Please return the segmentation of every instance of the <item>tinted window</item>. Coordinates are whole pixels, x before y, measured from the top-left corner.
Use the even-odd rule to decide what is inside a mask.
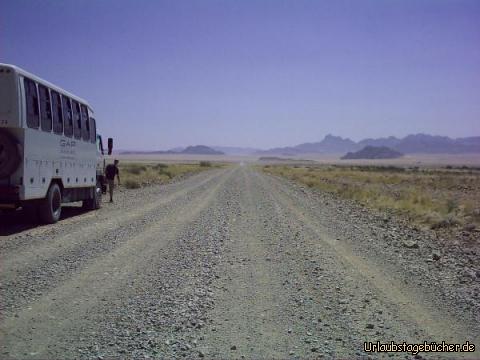
[[[93,143],[97,142],[96,141],[96,122],[94,118],[90,118],[90,141]]]
[[[72,137],[73,133],[73,120],[72,107],[71,102],[69,98],[62,95],[63,119],[64,117],[64,135],[68,137]]]
[[[80,104],[76,101],[72,100],[73,114],[73,115],[74,137],[77,139],[81,139],[82,136],[81,131],[81,121],[80,108]]]
[[[82,124],[81,128],[82,132],[82,139],[86,141],[90,141],[90,124],[88,114],[88,110],[86,106],[82,104],[81,107],[81,112]]]
[[[41,127],[43,131],[51,132],[52,128],[52,116],[50,96],[49,89],[44,86],[39,84],[38,87],[39,96],[40,104],[40,109]]]
[[[37,90],[35,82],[25,77],[24,82],[26,105],[27,126],[33,128],[39,128],[39,114],[38,97]]]
[[[53,131],[57,134],[62,134],[63,132],[63,117],[62,106],[59,93],[55,92],[56,91],[51,91],[52,106],[53,124]]]

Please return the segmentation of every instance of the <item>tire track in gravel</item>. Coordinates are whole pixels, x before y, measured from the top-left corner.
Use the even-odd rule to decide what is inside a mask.
[[[37,298],[57,284],[68,278],[69,274],[82,268],[91,259],[102,255],[119,246],[131,236],[147,228],[158,219],[168,215],[168,206],[173,203],[177,205],[190,203],[192,194],[198,196],[221,177],[223,173],[216,172],[189,187],[179,189],[173,193],[156,199],[142,208],[138,206],[127,212],[116,211],[121,213],[100,223],[89,223],[86,228],[76,229],[68,234],[62,235],[52,239],[43,246],[29,246],[23,251],[16,251],[12,254],[7,252],[2,255],[0,278],[0,292],[2,312],[11,312]],[[9,294],[22,294],[22,300]]]
[[[142,270],[150,264],[168,244],[172,243],[183,225],[187,224],[214,200],[217,192],[232,175],[232,171],[228,171],[217,177],[204,192],[188,201],[171,208],[168,214],[134,236],[127,239],[123,244],[104,255],[97,257],[80,271],[13,316],[3,319],[1,331],[3,354],[15,358],[27,356],[34,358],[56,357],[71,350],[65,342],[75,340],[82,332],[78,328],[91,328],[86,317],[98,302],[115,303],[124,285],[133,278],[142,276]],[[101,314],[95,314],[101,318]]]
[[[290,319],[283,316],[287,305],[284,301],[287,297],[282,285],[278,264],[272,263],[268,244],[272,242],[271,235],[265,231],[265,222],[269,221],[269,212],[263,201],[264,195],[252,181],[251,170],[241,166],[239,180],[236,187],[240,197],[240,215],[235,218],[230,230],[230,237],[226,245],[225,259],[220,271],[221,277],[219,288],[221,292],[217,294],[215,309],[208,316],[214,323],[208,327],[200,346],[208,358],[236,358],[240,357],[253,358],[284,358],[290,345],[290,341],[287,331]]]
[[[375,331],[375,336],[384,335],[385,342],[395,339],[399,342],[409,338],[412,343],[420,343],[425,340],[439,342],[444,341],[463,344],[467,340],[476,344],[479,343],[478,330],[470,323],[456,317],[437,299],[429,298],[417,288],[411,288],[404,284],[404,280],[396,275],[403,270],[397,268],[397,274],[392,273],[391,269],[379,268],[376,261],[356,252],[346,242],[341,242],[338,236],[332,235],[322,226],[315,213],[305,207],[306,203],[300,194],[293,195],[291,185],[268,175],[258,174],[265,188],[270,189],[279,205],[293,221],[292,226],[299,226],[310,260],[327,255],[326,263],[331,263],[328,271],[338,284],[343,282],[342,275],[348,282],[343,284],[346,290],[342,287],[335,286],[337,293],[330,298],[343,305],[363,305],[357,301],[359,297],[375,304],[377,312],[368,316],[369,311],[363,311],[357,321],[350,324],[352,331],[356,328],[357,334],[369,334],[364,328],[358,327],[359,324],[383,322],[382,328],[387,327],[390,331]],[[458,354],[453,357],[475,358],[474,354]],[[433,358],[444,357],[451,359],[452,355],[436,353]],[[369,339],[365,338],[364,341],[372,341],[371,334]],[[372,256],[382,256],[378,253]],[[327,292],[332,289],[327,287]],[[355,290],[356,294],[349,290]],[[322,268],[324,274],[326,269]]]

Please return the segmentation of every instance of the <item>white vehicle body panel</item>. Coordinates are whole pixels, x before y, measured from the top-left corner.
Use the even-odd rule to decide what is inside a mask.
[[[52,179],[61,179],[63,184],[64,188],[87,187],[93,187],[96,183],[96,171],[97,157],[96,144],[88,143],[74,139],[47,133],[32,129],[24,129],[24,160],[23,169],[24,187],[25,191],[24,196],[24,200],[45,197],[48,188]]]

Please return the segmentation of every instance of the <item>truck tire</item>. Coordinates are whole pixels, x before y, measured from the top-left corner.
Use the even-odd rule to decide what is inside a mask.
[[[41,201],[38,207],[38,215],[41,221],[48,224],[52,224],[57,222],[60,218],[61,214],[61,210],[62,196],[60,188],[58,184],[52,183],[47,193],[46,198]]]
[[[16,171],[21,161],[19,146],[17,142],[10,136],[7,133],[0,131],[0,179],[5,178],[9,176]]]
[[[97,182],[94,193],[94,198],[92,199],[83,200],[83,201],[82,205],[84,209],[89,210],[96,210],[100,208],[101,207],[102,195],[102,184],[99,182]]]

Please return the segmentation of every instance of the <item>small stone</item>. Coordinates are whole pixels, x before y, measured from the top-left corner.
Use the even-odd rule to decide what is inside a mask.
[[[419,248],[419,246],[417,242],[413,240],[406,240],[402,243],[404,247],[411,249],[415,249]]]
[[[441,256],[440,252],[436,252],[438,251],[432,253],[432,259],[436,261],[440,260]]]
[[[467,269],[463,272],[463,276],[467,278],[469,278],[475,280],[477,276],[477,272],[472,269]]]
[[[312,347],[311,350],[311,352],[317,352],[318,350],[318,348],[316,347]]]
[[[373,329],[374,327],[374,325],[370,323],[369,322],[366,326],[367,329]]]
[[[230,348],[230,350],[237,350],[237,349],[236,345],[232,345]]]
[[[476,227],[475,224],[466,224],[463,228],[464,231],[470,232],[474,231]]]
[[[198,356],[202,358],[206,356],[205,355],[201,350],[199,351],[198,352]]]

